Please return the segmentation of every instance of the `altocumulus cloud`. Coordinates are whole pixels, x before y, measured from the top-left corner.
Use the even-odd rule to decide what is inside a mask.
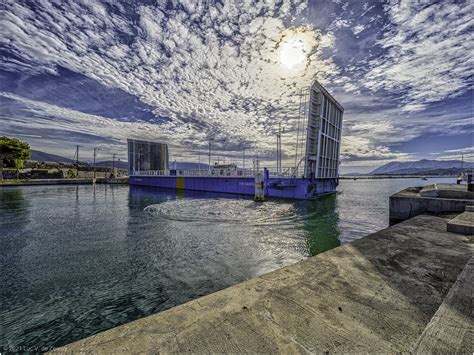
[[[457,132],[472,124],[465,112],[441,117],[430,111],[431,104],[462,95],[469,89],[469,77],[472,73],[471,44],[468,31],[472,24],[472,2],[384,2],[350,2],[338,1],[315,4],[301,0],[257,1],[207,1],[199,0],[127,2],[111,1],[42,1],[6,1],[2,3],[1,49],[3,54],[0,68],[5,72],[14,73],[17,83],[2,86],[2,115],[5,131],[49,138],[51,147],[78,139],[90,145],[102,144],[104,150],[124,149],[124,140],[128,137],[163,140],[171,144],[175,155],[191,159],[190,152],[205,148],[209,138],[222,154],[235,155],[243,148],[257,150],[261,156],[270,158],[274,153],[276,127],[281,123],[285,132],[283,143],[286,157],[290,159],[294,149],[300,94],[316,78],[334,91],[347,110],[343,154],[346,160],[408,159],[412,155],[396,150],[400,142],[451,128]],[[62,68],[79,74],[106,87],[123,91],[122,97],[135,97],[141,104],[126,109],[131,118],[113,117],[116,111],[100,114],[98,110],[81,110],[80,104],[64,105],[60,100],[44,102],[38,92],[23,93],[12,89],[29,78],[65,74]],[[354,43],[363,43],[374,48],[367,52],[359,48],[356,56]],[[319,21],[307,13],[315,13],[326,21]],[[351,51],[355,54],[350,62],[345,59]],[[143,107],[153,115],[142,114]]]

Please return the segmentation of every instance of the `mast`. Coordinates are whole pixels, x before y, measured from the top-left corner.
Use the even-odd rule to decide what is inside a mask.
[[[209,157],[208,164],[208,169],[211,169],[211,142],[209,139],[208,152],[208,159]]]
[[[76,178],[78,178],[78,174],[79,160],[79,149],[80,145],[76,145]]]
[[[94,173],[93,176],[95,182],[96,176],[96,161],[97,151],[97,147],[94,147],[93,158],[94,169]]]

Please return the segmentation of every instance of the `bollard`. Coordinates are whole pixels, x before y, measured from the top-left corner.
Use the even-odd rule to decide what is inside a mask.
[[[264,178],[262,174],[263,173],[258,172],[255,176],[255,196],[254,200],[258,202],[262,202],[265,200],[264,193]]]

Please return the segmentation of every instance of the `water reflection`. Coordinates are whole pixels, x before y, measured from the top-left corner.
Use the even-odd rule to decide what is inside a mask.
[[[42,186],[0,189],[1,232],[2,304],[0,346],[34,345],[59,346],[173,306],[295,262],[333,247],[388,225],[388,195],[413,184],[413,180],[398,181],[367,181],[342,182],[341,194],[324,197],[314,201],[269,200],[263,204],[253,202],[251,198],[228,195],[185,191],[177,195],[175,191],[123,186]]]

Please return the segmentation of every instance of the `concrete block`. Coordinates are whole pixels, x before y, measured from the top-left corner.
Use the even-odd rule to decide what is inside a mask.
[[[465,354],[472,353],[473,347],[474,327],[472,321],[472,296],[474,293],[474,258],[471,258],[456,282],[451,289],[445,299],[420,337],[412,352],[414,354]]]
[[[447,231],[454,233],[468,235],[474,235],[474,212],[466,211],[464,212],[448,222],[447,227]]]
[[[465,209],[467,205],[473,205],[474,199],[474,193],[467,191],[465,186],[461,186],[452,184],[437,184],[424,187],[420,190],[409,188],[399,192],[391,196],[389,209],[390,225],[398,223],[421,214],[433,214],[435,215],[445,213],[462,213]]]

